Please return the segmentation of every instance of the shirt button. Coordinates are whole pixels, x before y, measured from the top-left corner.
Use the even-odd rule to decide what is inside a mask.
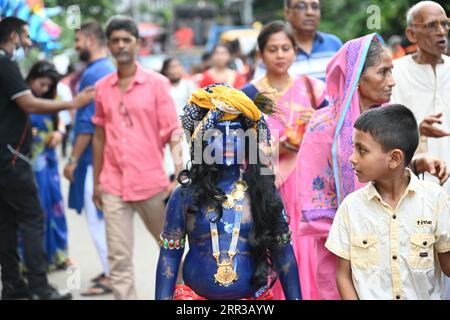
[[[126,139],[124,137],[122,140],[123,143],[126,143]]]
[[[124,160],[128,158],[126,157],[128,156],[124,155],[122,157]]]
[[[427,241],[424,241],[423,244],[425,247],[427,245]]]
[[[125,127],[125,122],[122,122],[121,125],[123,127]]]
[[[398,300],[402,297],[400,295],[396,295],[395,299],[396,298]]]
[[[368,243],[367,240],[363,240],[363,244],[366,245]]]
[[[397,256],[395,255],[393,256],[392,257],[393,260],[397,260]]]
[[[395,219],[397,218],[396,215],[393,215],[392,218]]]

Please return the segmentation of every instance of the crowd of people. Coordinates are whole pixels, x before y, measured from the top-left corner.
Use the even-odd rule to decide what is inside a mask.
[[[450,299],[450,219],[448,170],[450,143],[450,59],[448,55],[449,20],[443,7],[432,1],[420,1],[406,12],[405,35],[416,48],[413,53],[392,58],[396,55],[377,32],[343,43],[337,36],[318,31],[321,14],[319,0],[284,0],[285,21],[273,21],[261,28],[252,57],[238,57],[227,43],[218,43],[190,76],[176,57],[168,57],[159,73],[146,69],[139,62],[139,30],[133,18],[113,15],[104,29],[97,21],[86,21],[74,33],[76,51],[84,68],[63,78],[50,61],[37,61],[24,80],[14,57],[15,50],[31,46],[27,22],[11,16],[0,21],[0,259],[3,299],[72,299],[70,292],[58,290],[48,283],[47,272],[73,265],[68,250],[68,231],[64,204],[84,215],[103,270],[81,294],[87,297],[112,293],[117,300],[137,299],[133,267],[133,218],[136,211],[150,234],[160,246],[155,289],[155,299],[203,300],[208,299],[290,300],[313,299]],[[72,147],[63,149],[64,176],[70,183],[69,195],[62,194],[56,146],[69,138]]]

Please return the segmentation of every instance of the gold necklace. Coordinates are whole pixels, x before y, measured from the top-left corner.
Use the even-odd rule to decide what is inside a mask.
[[[232,238],[229,249],[227,252],[229,258],[220,260],[220,252],[218,236],[217,223],[210,221],[210,226],[212,246],[213,251],[212,255],[216,261],[217,271],[214,275],[215,281],[221,285],[228,286],[234,282],[237,278],[237,273],[233,267],[233,260],[237,252],[236,250],[240,231],[240,226],[243,207],[242,202],[245,197],[245,192],[248,188],[248,187],[245,181],[240,180],[234,183],[234,187],[230,194],[226,194],[227,199],[222,204],[223,208],[228,209],[235,208],[235,216],[232,234]],[[215,211],[214,207],[209,207],[207,211],[211,213]]]
[[[245,196],[245,192],[248,188],[248,187],[245,181],[240,180],[235,183],[233,190],[228,194],[226,194],[227,199],[222,204],[223,208],[227,209],[231,209],[235,207],[236,203],[236,201],[241,201],[243,200]]]
[[[266,74],[262,79],[262,81],[263,91],[267,91],[268,93],[273,95],[276,99],[278,99],[282,97],[290,87],[292,83],[292,78],[290,77],[289,76],[288,83],[282,90],[280,90],[271,86],[268,78]]]

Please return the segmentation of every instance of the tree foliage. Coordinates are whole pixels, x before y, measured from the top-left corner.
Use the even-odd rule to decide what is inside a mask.
[[[74,39],[74,30],[70,29],[66,24],[67,14],[67,8],[73,5],[77,5],[80,9],[81,17],[81,23],[87,20],[96,20],[103,24],[105,24],[109,18],[115,14],[116,12],[113,1],[109,0],[45,0],[46,7],[55,7],[57,6],[62,7],[63,11],[60,15],[52,18],[52,20],[62,28],[62,32],[59,40],[65,48],[73,47]]]
[[[320,30],[326,32],[335,34],[345,41],[357,37],[373,32],[378,32],[386,39],[393,34],[403,35],[406,24],[406,13],[408,9],[418,2],[417,0],[334,0],[321,0],[321,8],[322,16]],[[254,7],[255,19],[265,23],[277,19],[284,19],[283,4],[282,0],[273,1],[259,0],[254,0]],[[369,6],[378,6],[380,15],[380,28],[369,28],[367,21],[371,22],[375,18],[373,15],[374,11],[368,11]],[[448,15],[450,12],[450,1],[446,0],[437,0],[444,8]]]

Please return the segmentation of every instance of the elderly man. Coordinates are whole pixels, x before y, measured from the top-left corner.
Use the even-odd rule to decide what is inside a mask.
[[[421,142],[418,151],[428,155],[440,158],[450,164],[450,58],[446,55],[448,44],[449,21],[442,6],[432,1],[422,1],[413,6],[407,13],[407,23],[406,34],[410,42],[417,44],[418,49],[415,54],[403,57],[394,61],[393,75],[397,85],[393,89],[391,102],[404,104],[412,110],[420,124]],[[450,299],[450,286],[446,278],[446,298]],[[450,182],[445,184],[447,192],[450,192]]]
[[[328,63],[334,54],[339,50],[342,45],[342,41],[337,36],[317,31],[320,22],[321,16],[320,0],[284,0],[284,7],[285,19],[293,28],[297,44],[297,56],[295,61],[289,70],[289,73],[294,76],[305,74],[316,78],[325,81],[325,70]],[[257,65],[254,78],[258,78],[265,74],[265,67],[262,63]]]

